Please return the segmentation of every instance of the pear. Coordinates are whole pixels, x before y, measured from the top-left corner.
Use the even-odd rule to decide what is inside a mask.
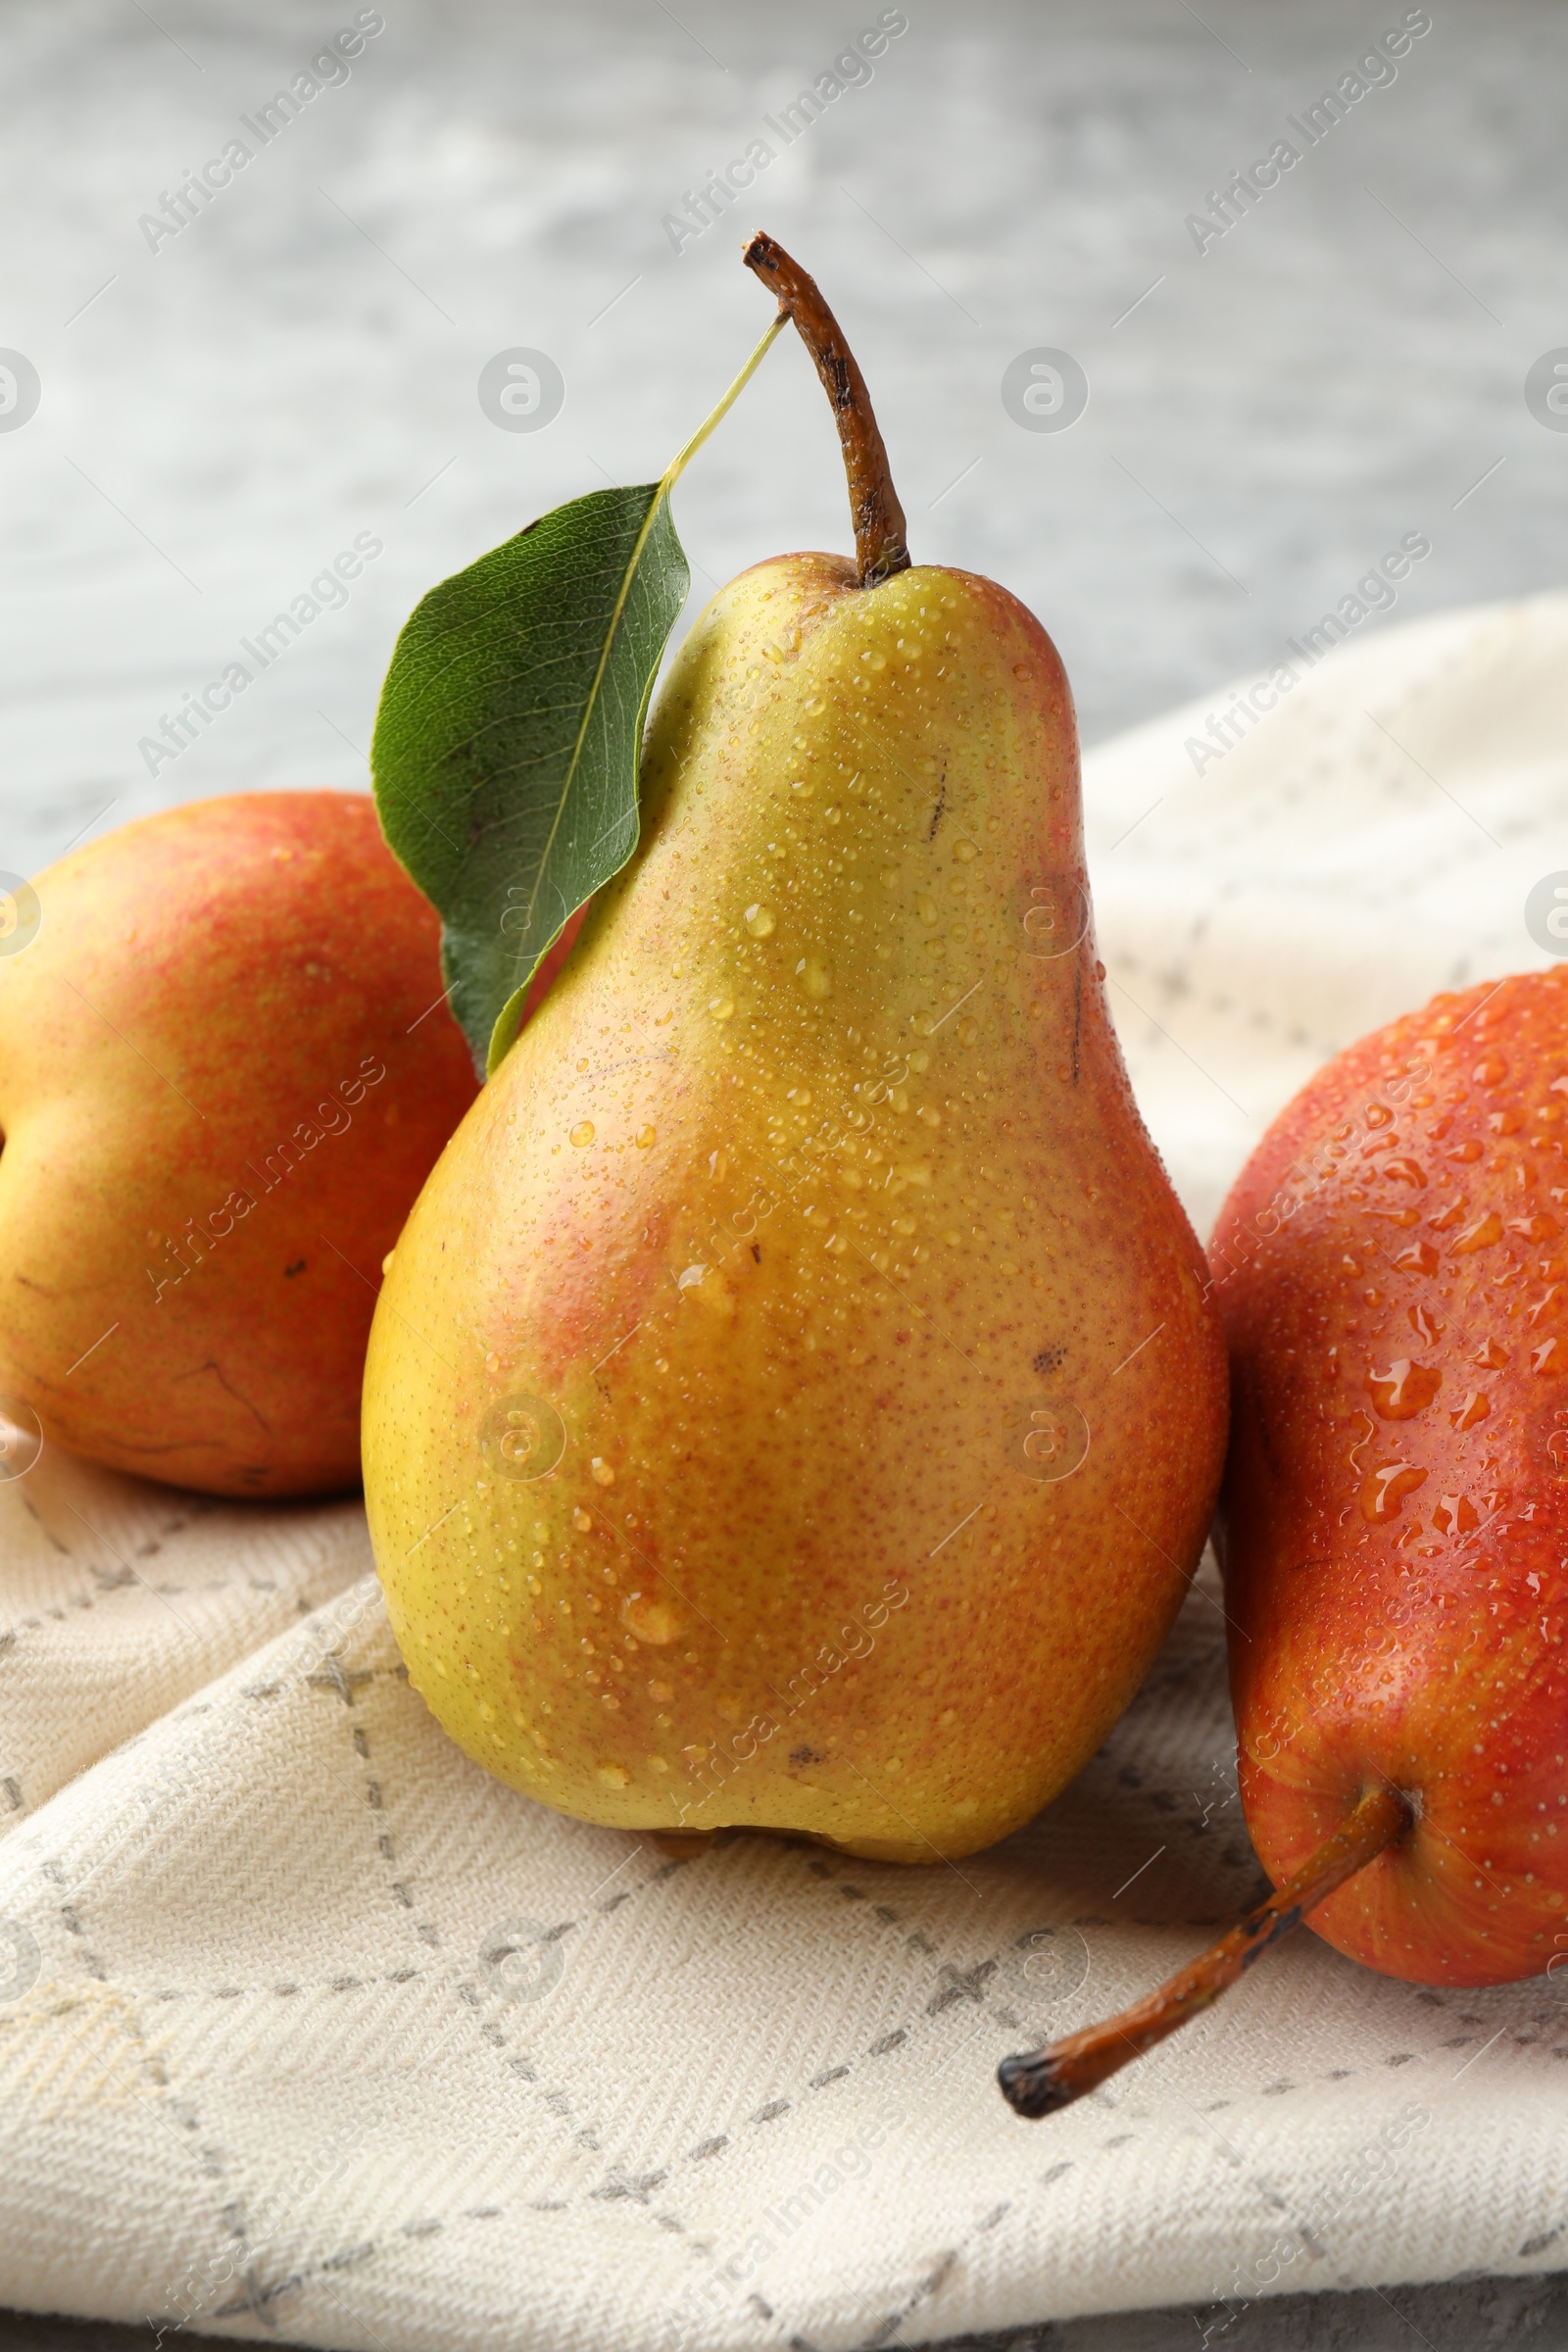
[[[1563,1157],[1568,1119],[1568,972],[1559,966],[1445,997],[1366,1039],[1327,1065],[1281,1116],[1240,1178],[1215,1230],[1213,1260],[1239,1385],[1236,1441],[1227,1480],[1227,1600],[1240,1634],[1231,1645],[1244,1806],[1259,1857],[1277,1877],[1337,1827],[1364,1788],[1391,1788],[1406,1800],[1405,1834],[1312,1912],[1311,1927],[1340,1949],[1385,1973],[1428,1984],[1483,1984],[1540,1974],[1568,1952],[1568,1809],[1563,1808],[1568,1616],[1568,1272]]]
[[[1425,1984],[1472,1987],[1562,1973],[1568,1965],[1568,1807],[1563,1796],[1568,1698],[1568,971],[1560,966],[1447,995],[1367,1037],[1330,1061],[1280,1114],[1242,1172],[1218,1218],[1209,1253],[1233,1366],[1235,1413],[1221,1523],[1241,1792],[1248,1830],[1276,1890],[1213,1946],[1127,2011],[1001,2066],[1003,2092],[1022,2115],[1043,2116],[1085,2094],[1210,2003],[1303,1917],[1325,1941],[1380,1973]]]
[[[74,851],[0,906],[0,1477],[29,1468],[40,1440],[128,1472],[220,1494],[279,1496],[343,1489],[358,1483],[358,1396],[379,1263],[474,1089],[462,1035],[443,1004],[436,917],[384,846],[366,794],[301,792],[229,795],[141,818]]]
[[[596,902],[557,984],[443,1152],[401,1237],[373,1323],[365,1386],[365,1479],[375,1555],[410,1678],[454,1740],[500,1778],[569,1814],[627,1829],[770,1828],[899,1862],[960,1856],[1016,1829],[1077,1773],[1130,1698],[1166,1632],[1205,1537],[1224,1451],[1227,1376],[1200,1252],[1135,1109],[1091,938],[1072,699],[1051,639],[1004,588],[950,566],[884,567],[861,534],[861,563],[807,552],[759,564],[712,598],[672,665],[645,741],[640,847]],[[848,429],[874,435],[861,386]]]

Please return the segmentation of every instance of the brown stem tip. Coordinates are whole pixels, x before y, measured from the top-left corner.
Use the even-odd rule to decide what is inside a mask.
[[[861,587],[869,588],[910,566],[905,514],[893,484],[886,448],[872,409],[865,381],[835,318],[811,277],[766,233],[758,231],[743,248],[743,262],[776,294],[781,314],[790,318],[812,359],[834,410],[844,455]]]
[[[1074,2102],[1207,2007],[1310,1910],[1408,1830],[1413,1817],[1405,1799],[1386,1785],[1364,1794],[1343,1827],[1315,1852],[1299,1871],[1243,1918],[1235,1928],[1152,1993],[1107,2021],[1034,2051],[1007,2057],[998,2069],[1002,2092],[1019,2116],[1034,2120]]]

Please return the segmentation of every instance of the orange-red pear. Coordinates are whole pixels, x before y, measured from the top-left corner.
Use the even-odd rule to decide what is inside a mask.
[[[382,1264],[420,1183],[475,1093],[464,1041],[443,1003],[436,917],[384,846],[367,796],[309,792],[242,795],[189,805],[127,825],[73,853],[8,899],[16,917],[0,944],[0,1374],[6,1462],[14,1475],[42,1438],[120,1469],[217,1494],[277,1496],[346,1488],[359,1479],[359,1377]]]
[[[1437,1984],[1502,1983],[1544,1972],[1568,1950],[1568,970],[1560,966],[1444,997],[1357,1044],[1323,1069],[1275,1122],[1225,1203],[1209,1252],[1233,1363],[1234,1422],[1224,1505],[1227,1600],[1244,1805],[1252,1839],[1271,1878],[1282,1881],[1379,1786],[1401,1792],[1414,1819],[1401,1837],[1311,1912],[1311,1926],[1337,1947],[1386,1974]]]

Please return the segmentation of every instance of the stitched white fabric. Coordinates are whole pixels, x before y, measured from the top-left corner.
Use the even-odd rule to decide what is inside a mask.
[[[1439,1995],[1365,1974],[1302,1933],[1198,2026],[1076,2110],[1036,2126],[1015,2121],[993,2086],[999,2057],[1149,1988],[1258,1888],[1236,1802],[1216,1589],[1201,1582],[1136,1705],[1069,1793],[1006,1846],[956,1868],[903,1871],[740,1837],[692,1861],[557,1816],[488,1779],[443,1739],[400,1674],[357,1507],[239,1510],[173,1495],[46,1454],[26,1480],[0,1490],[0,2303],[391,2352],[597,2352],[908,2342],[1077,2313],[1226,2296],[1200,2319],[1218,2340],[1245,2299],[1288,2289],[1552,2268],[1568,2251],[1568,2000],[1549,1984]],[[1334,653],[1220,761],[1188,752],[1229,693],[1120,739],[1088,762],[1088,805],[1100,934],[1135,1085],[1200,1226],[1266,1119],[1330,1051],[1439,987],[1543,960],[1522,927],[1524,895],[1568,845],[1568,597],[1420,622]]]

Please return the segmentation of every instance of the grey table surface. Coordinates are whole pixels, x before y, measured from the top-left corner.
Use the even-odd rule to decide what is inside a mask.
[[[992,2334],[951,2339],[928,2352],[1560,2352],[1568,2343],[1568,2281],[1557,2277],[1280,2297],[1250,2306],[1227,2324],[1226,2312],[1187,2309],[1132,2313],[1067,2321]],[[127,2352],[156,2341],[153,2332],[114,2326],[0,2313],[0,2346],[7,2352]],[[164,2339],[186,2352],[212,2352],[234,2338],[180,2333]]]
[[[31,874],[79,837],[173,801],[261,786],[363,786],[375,697],[395,630],[424,588],[564,497],[659,472],[733,372],[766,317],[736,253],[744,230],[766,224],[819,275],[852,335],[881,411],[917,556],[1001,577],[1039,612],[1064,652],[1090,743],[1265,661],[1410,529],[1434,545],[1388,619],[1560,584],[1568,437],[1525,399],[1531,367],[1568,340],[1562,133],[1568,14],[1540,0],[1434,0],[1429,30],[1310,147],[1286,127],[1407,12],[1332,0],[913,0],[876,63],[788,144],[763,128],[882,12],[838,0],[388,4],[382,31],[175,234],[156,227],[165,201],[357,12],[211,0],[11,0],[0,14],[7,131],[0,153],[0,343],[37,369],[38,408],[18,430],[0,379],[0,870]],[[845,501],[828,414],[801,352],[786,338],[676,496],[699,601],[743,565],[786,547],[847,544]],[[1568,2344],[1568,2284],[1548,2278],[1296,2297],[1250,2307],[1208,2340],[1263,2348]],[[364,531],[384,551],[213,727],[174,760],[149,760],[141,741]],[[1068,430],[1023,429],[1001,396],[1008,363],[1040,348],[1067,351],[1086,374],[1089,405]],[[1202,2340],[1204,2317],[1182,2311],[1062,2324],[991,2341],[1081,2352],[1154,2352]],[[549,355],[564,399],[543,430],[497,430],[476,394],[484,363],[517,347]],[[760,136],[780,150],[731,211],[693,235],[688,195]],[[1220,236],[1209,192],[1285,137],[1307,151]],[[0,2316],[0,2346],[62,2352],[130,2340],[108,2328]]]

